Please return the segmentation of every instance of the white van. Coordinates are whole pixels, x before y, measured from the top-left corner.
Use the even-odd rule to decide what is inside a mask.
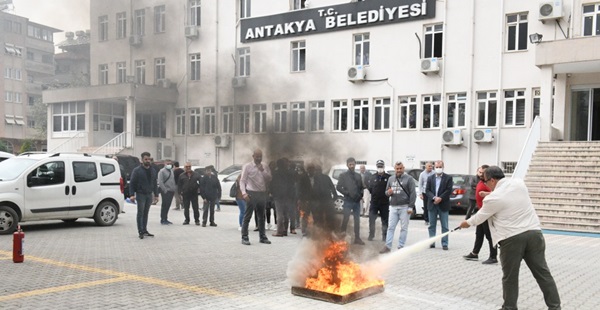
[[[13,154],[1,151],[0,152],[0,162],[6,160],[6,159],[14,157],[14,155]]]
[[[15,231],[19,222],[46,220],[62,220],[66,222],[73,222],[79,218],[93,218],[96,223],[101,226],[109,226],[115,223],[124,204],[123,191],[123,182],[118,164],[115,160],[98,156],[92,156],[85,154],[66,154],[26,153],[0,162],[0,234],[9,234]]]

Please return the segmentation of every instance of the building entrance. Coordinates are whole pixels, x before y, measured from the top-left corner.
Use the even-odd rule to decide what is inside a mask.
[[[572,90],[570,121],[570,141],[600,141],[600,88],[590,88],[588,89],[584,89]]]

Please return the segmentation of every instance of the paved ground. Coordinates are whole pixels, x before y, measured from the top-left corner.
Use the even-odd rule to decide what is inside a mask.
[[[440,248],[423,250],[396,264],[385,273],[385,292],[341,306],[291,295],[286,272],[302,241],[301,235],[279,238],[269,236],[273,245],[259,244],[257,233],[251,233],[251,246],[241,245],[237,222],[237,206],[222,205],[222,212],[216,214],[217,227],[182,226],[183,216],[181,211],[170,211],[170,219],[175,225],[159,226],[159,206],[151,209],[149,229],[157,237],[141,240],[137,237],[134,205],[127,205],[116,224],[111,227],[96,227],[92,220],[84,219],[70,225],[55,222],[25,223],[25,262],[17,265],[12,262],[12,236],[0,236],[0,309],[291,309],[479,309],[497,309],[501,303],[501,271],[499,265],[489,265],[463,260],[462,256],[470,251],[474,238],[474,230],[459,231],[450,235],[450,251],[444,251]],[[546,234],[548,262],[559,287],[564,309],[600,309],[600,238],[558,234]],[[528,269],[523,263],[520,286],[519,309],[544,309],[542,295]],[[364,246],[352,246],[352,253],[359,262],[378,257],[377,253],[384,243],[373,241]],[[421,219],[410,223],[408,243],[414,244],[427,238],[427,230]],[[456,227],[463,216],[451,215],[451,227]],[[366,240],[367,219],[362,217],[362,238]],[[488,252],[485,248],[480,255],[485,259]]]

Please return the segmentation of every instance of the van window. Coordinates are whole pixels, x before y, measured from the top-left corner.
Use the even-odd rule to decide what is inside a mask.
[[[65,166],[64,162],[60,161],[56,161],[54,162],[49,162],[39,166],[28,175],[27,180],[27,185],[30,187],[44,186],[51,185],[60,184],[64,183],[65,179]]]
[[[95,162],[80,162],[74,161],[72,165],[73,165],[73,170],[75,178],[75,182],[88,182],[97,179],[97,171]]]
[[[105,176],[114,172],[116,171],[115,166],[111,164],[101,163],[101,168],[102,176]]]

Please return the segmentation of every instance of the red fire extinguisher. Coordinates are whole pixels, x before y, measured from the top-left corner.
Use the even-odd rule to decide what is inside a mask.
[[[24,250],[23,250],[25,234],[24,233],[21,229],[20,225],[19,225],[17,230],[13,235],[13,262],[16,263],[22,263],[24,260]]]

